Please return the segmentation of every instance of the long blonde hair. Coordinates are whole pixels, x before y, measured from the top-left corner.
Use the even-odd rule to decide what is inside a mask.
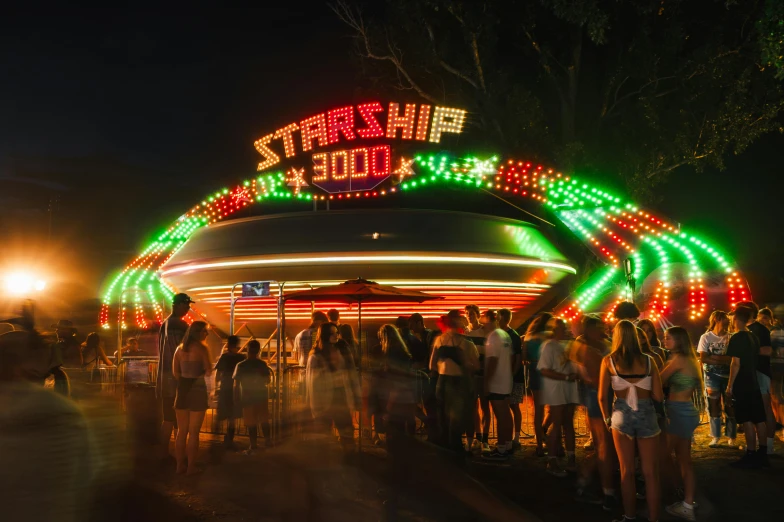
[[[199,337],[202,332],[206,330],[208,326],[206,322],[202,321],[194,321],[188,328],[185,333],[183,340],[179,347],[182,351],[187,353],[189,350],[189,345],[193,342],[201,344],[201,340]]]
[[[624,367],[628,369],[633,366],[635,359],[642,360],[645,356],[641,348],[636,326],[628,320],[621,320],[616,325],[613,331],[611,357],[619,355]]]

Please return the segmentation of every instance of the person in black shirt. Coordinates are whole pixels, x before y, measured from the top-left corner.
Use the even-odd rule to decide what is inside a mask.
[[[233,441],[236,429],[235,419],[239,417],[239,412],[234,403],[234,383],[233,374],[238,363],[245,360],[244,356],[238,353],[240,348],[240,340],[238,336],[228,336],[226,350],[219,358],[215,366],[215,387],[217,398],[217,414],[216,419],[218,423],[227,420],[227,429],[224,438],[224,444],[227,448],[234,449]]]
[[[404,340],[410,352],[412,359],[412,369],[428,372],[428,368],[431,357],[433,341],[440,335],[440,331],[436,331],[426,328],[421,314],[415,313],[408,318],[408,336]],[[435,394],[438,376],[437,372],[429,372],[431,378],[424,382],[420,392],[425,415],[424,419],[429,441],[436,441],[439,437],[437,406]]]
[[[754,468],[767,465],[765,411],[757,380],[757,372],[759,345],[756,336],[748,330],[747,324],[752,317],[752,310],[741,306],[736,308],[732,321],[736,331],[730,339],[726,353],[731,359],[730,372],[726,394],[734,401],[736,422],[743,425],[747,444],[746,454],[734,466],[744,468]],[[758,452],[754,452],[757,436],[760,444]]]
[[[269,418],[269,400],[268,385],[271,379],[272,372],[266,362],[258,358],[260,351],[260,343],[255,339],[248,342],[247,349],[247,359],[236,365],[233,376],[236,395],[239,399],[245,424],[248,429],[250,441],[250,449],[245,453],[250,454],[257,448],[258,427],[260,423],[267,448],[272,446]]]
[[[757,378],[766,414],[766,434],[768,435],[766,443],[768,454],[772,454],[773,450],[775,426],[775,419],[772,408],[770,391],[771,385],[771,366],[772,344],[769,328],[759,321],[760,315],[758,306],[752,301],[739,302],[737,306],[743,306],[749,308],[753,314],[748,325],[748,330],[754,334],[759,342],[759,352],[757,366]]]
[[[512,393],[510,397],[510,407],[513,415],[514,423],[513,449],[520,446],[519,440],[522,429],[522,419],[521,404],[524,400],[525,382],[525,377],[522,362],[523,357],[522,348],[522,340],[519,334],[510,325],[512,314],[509,309],[502,309],[498,311],[498,326],[510,336],[512,344],[513,362],[512,360],[513,383]]]

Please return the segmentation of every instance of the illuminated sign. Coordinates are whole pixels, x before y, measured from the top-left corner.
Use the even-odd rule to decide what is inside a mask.
[[[294,187],[297,194],[300,187],[314,185],[329,193],[360,191],[373,189],[393,174],[393,164],[398,166],[394,172],[401,177],[410,173],[410,159],[394,158],[391,145],[356,143],[360,140],[399,139],[403,140],[439,143],[444,133],[461,134],[467,111],[460,109],[426,105],[389,103],[387,111],[378,101],[338,108],[306,118],[297,123],[291,123],[257,140],[254,145],[262,157],[257,170],[266,170],[282,162],[280,153],[272,147],[281,144],[285,158],[295,158],[299,152],[311,154],[310,160],[290,169],[287,175],[287,184]],[[336,150],[320,150],[333,147],[342,142],[347,144],[347,148]]]

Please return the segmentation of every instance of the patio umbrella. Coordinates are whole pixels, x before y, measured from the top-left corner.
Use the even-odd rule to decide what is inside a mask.
[[[361,347],[362,323],[362,304],[371,302],[376,303],[386,302],[390,303],[397,302],[415,302],[420,303],[428,300],[441,299],[441,297],[413,290],[403,289],[388,285],[382,285],[372,281],[359,278],[336,285],[297,292],[285,296],[284,300],[341,302],[349,304],[358,303],[358,329],[359,351],[358,362],[360,380],[362,371],[362,351]],[[362,414],[360,417],[360,434],[359,443],[361,448]]]

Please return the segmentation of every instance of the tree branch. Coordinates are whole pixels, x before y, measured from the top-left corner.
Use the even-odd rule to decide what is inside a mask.
[[[377,52],[373,50],[367,27],[359,10],[355,12],[344,0],[340,0],[335,5],[330,5],[330,9],[336,14],[341,21],[355,31],[355,37],[364,49],[363,57],[377,61],[388,62],[395,67],[401,89],[413,89],[423,98],[434,104],[440,103],[438,99],[425,91],[411,76],[402,64],[402,52],[393,44],[388,35],[386,39],[386,51]]]
[[[431,48],[434,55],[439,64],[443,69],[465,81],[477,90],[480,88],[474,80],[458,70],[454,67],[446,63],[438,54],[435,43],[435,36],[431,25],[425,22],[425,26],[431,43]]]

